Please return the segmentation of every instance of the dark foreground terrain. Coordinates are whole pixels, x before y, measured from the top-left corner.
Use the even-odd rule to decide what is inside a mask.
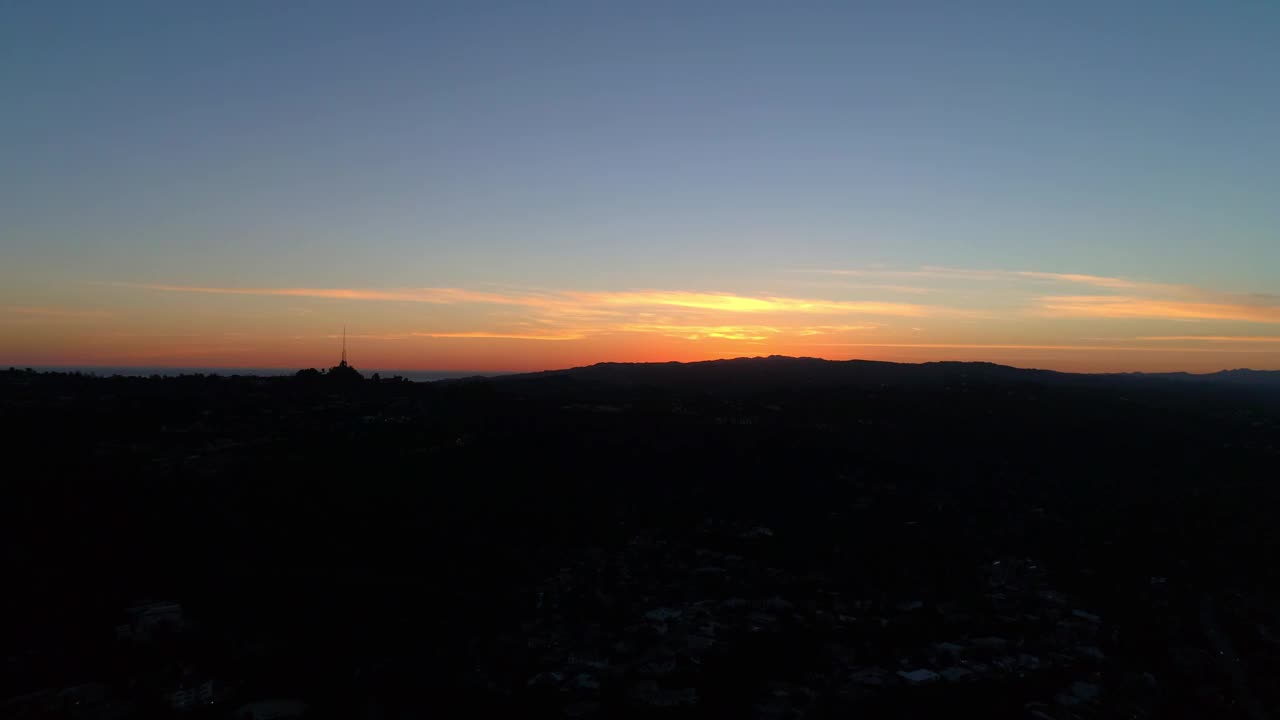
[[[4,439],[1,717],[332,717],[849,718],[1280,718],[1280,574],[1276,565],[1280,500],[1280,385],[1274,374],[1237,372],[1214,376],[1072,376],[976,364],[893,365],[767,358],[691,365],[605,365],[559,373],[430,384],[312,372],[293,377],[110,378],[0,371],[0,430]]]

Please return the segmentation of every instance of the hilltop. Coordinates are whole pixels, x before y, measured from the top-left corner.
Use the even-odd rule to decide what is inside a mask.
[[[949,383],[1021,383],[1105,385],[1131,381],[1166,380],[1203,383],[1280,387],[1280,371],[1228,370],[1205,374],[1177,373],[1071,373],[1039,369],[1026,369],[986,362],[941,361],[915,364],[864,360],[829,360],[817,358],[772,355],[765,357],[746,357],[695,362],[628,363],[606,362],[566,369],[501,376],[493,380],[502,385],[533,385],[539,383],[567,383],[604,386],[644,386],[669,389],[742,390],[814,389],[876,385],[945,385]]]

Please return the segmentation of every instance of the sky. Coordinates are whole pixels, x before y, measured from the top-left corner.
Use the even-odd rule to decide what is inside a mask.
[[[778,354],[905,361],[976,360],[1077,371],[1280,369],[1280,2],[1126,2],[582,2],[57,2],[0,2],[0,365],[303,367],[334,365],[344,325],[356,367],[487,371],[544,369],[609,361],[667,361]]]

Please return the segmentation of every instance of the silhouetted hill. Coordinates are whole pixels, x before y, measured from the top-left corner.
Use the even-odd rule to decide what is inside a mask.
[[[1126,377],[1168,380],[1188,382],[1200,382],[1227,385],[1263,386],[1273,388],[1280,388],[1280,371],[1265,371],[1246,369],[1233,369],[1203,374],[1195,374],[1183,372],[1165,373],[1131,373],[1122,375]]]
[[[1112,385],[1134,381],[1157,380],[1280,387],[1280,371],[1228,370],[1210,374],[1164,373],[1083,374],[1019,368],[984,362],[932,362],[916,364],[860,360],[836,361],[804,357],[774,356],[683,363],[603,363],[577,368],[505,376],[495,379],[498,384],[530,387],[597,386],[649,387],[684,390],[697,389],[712,391],[762,391],[786,389],[816,389],[884,385],[921,385],[1025,383],[1049,384]]]
[[[0,547],[5,547],[3,717],[125,717],[124,712],[64,712],[89,683],[138,717],[201,720],[262,697],[298,698],[314,709],[307,717],[419,717],[441,707],[469,707],[468,715],[529,718],[1034,717],[1113,718],[1239,718],[1232,682],[1278,709],[1280,567],[1264,560],[1280,553],[1274,510],[1280,503],[1280,392],[1264,389],[1277,374],[1235,371],[1205,375],[1077,375],[975,363],[905,364],[770,357],[696,363],[608,364],[521,376],[430,383],[307,370],[293,376],[128,376],[0,370],[0,437],[12,471],[0,504]],[[168,708],[198,678],[213,678],[229,694],[205,712]],[[154,600],[192,622],[154,631],[132,619]]]

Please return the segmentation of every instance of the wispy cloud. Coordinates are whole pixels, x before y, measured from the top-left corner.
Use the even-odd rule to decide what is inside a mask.
[[[575,340],[598,335],[619,334],[639,334],[656,335],[685,340],[725,340],[758,341],[784,337],[807,337],[875,329],[881,326],[871,324],[849,325],[825,325],[790,327],[776,327],[760,325],[709,325],[666,323],[625,322],[621,323],[603,323],[588,327],[554,330],[421,331],[393,333],[347,334],[348,339],[356,340],[397,341],[419,338],[543,340]],[[325,338],[336,339],[343,336],[329,333]]]
[[[879,329],[880,325],[866,324],[858,324],[854,325],[824,325],[803,327],[796,330],[796,334],[803,336],[810,336],[862,331],[873,330]]]
[[[720,293],[657,291],[631,291],[626,292],[574,294],[586,301],[608,305],[630,307],[665,306],[739,313],[771,313],[858,314],[918,317],[928,315],[931,309],[923,305],[891,302],[841,301],[770,296],[755,297]]]
[[[411,332],[394,332],[392,333],[350,333],[345,335],[346,338],[353,340],[397,341],[407,340],[416,336]],[[341,334],[326,334],[324,338],[334,340],[345,337]]]
[[[1274,353],[1280,339],[1261,335],[1228,335],[1209,323],[1201,335],[1147,335],[1110,339],[1107,324],[1131,319],[1280,324],[1280,297],[1224,293],[1201,288],[1116,276],[1028,270],[992,270],[928,266],[904,271],[879,268],[795,271],[860,279],[811,284],[806,293],[752,293],[641,288],[608,291],[500,286],[391,288],[241,287],[172,284],[113,284],[153,292],[291,298],[288,307],[298,310],[299,298],[330,301],[457,306],[457,310],[430,313],[416,321],[405,307],[379,322],[378,331],[349,337],[374,341],[408,341],[619,342],[630,348],[632,339],[647,337],[686,346],[688,352],[722,353],[727,344],[765,345],[782,352],[799,347],[910,348],[940,350],[1007,351],[1069,351],[1178,353],[1235,352]],[[1027,321],[1052,328],[1054,317],[1092,320],[1094,338],[1082,337],[1078,326],[1045,344],[1023,343]],[[924,297],[904,297],[901,293],[928,294],[928,303],[913,302]],[[957,340],[953,342],[909,342],[913,339]],[[963,342],[978,337],[991,342]]]
[[[1280,343],[1280,337],[1268,336],[1234,336],[1212,335],[1180,335],[1176,336],[1140,336],[1133,339],[1137,341],[1168,342],[1183,341],[1241,343]]]
[[[1131,318],[1186,320],[1229,320],[1266,323],[1280,323],[1280,295],[1228,293],[1189,285],[1154,282],[1118,276],[1023,270],[966,269],[935,266],[927,266],[916,270],[856,269],[804,270],[800,272],[859,277],[920,278],[988,283],[999,282],[1006,291],[1020,292],[1025,296],[1026,310],[1036,316],[1118,319]],[[1085,286],[1115,293],[1083,295],[1064,292],[1048,295],[1037,295],[1033,289],[1037,286],[1054,285],[1064,288]]]
[[[776,327],[757,325],[709,325],[644,322],[633,322],[611,325],[603,329],[609,332],[624,333],[658,334],[663,336],[690,340],[713,339],[754,340],[764,340],[778,335],[785,331]]]
[[[8,305],[0,307],[0,314],[33,319],[97,319],[109,317],[110,313],[102,310],[70,308],[51,306],[31,306]]]
[[[1150,292],[1172,292],[1176,293],[1199,292],[1195,287],[1129,279],[1129,278],[1070,273],[1060,273],[1029,271],[1015,271],[1007,274],[1013,276],[1055,283],[1079,284],[1097,287],[1130,291],[1134,290]]]
[[[945,309],[909,303],[812,299],[775,296],[751,296],[711,292],[644,290],[609,292],[562,291],[541,293],[496,293],[457,288],[372,289],[348,288],[242,288],[153,284],[126,284],[126,286],[166,292],[299,297],[340,300],[458,304],[468,303],[514,305],[590,314],[604,308],[670,307],[733,313],[863,314],[868,315],[921,317]]]
[[[1189,320],[1231,320],[1264,323],[1280,323],[1280,306],[1200,302],[1128,296],[1047,296],[1038,299],[1040,312],[1049,317],[1119,318],[1135,318]]]
[[[927,294],[937,292],[937,288],[915,285],[908,285],[885,283],[847,283],[843,285],[850,288],[859,289],[881,290],[894,293],[921,294]]]
[[[980,281],[997,280],[1032,281],[1046,283],[1087,285],[1097,287],[1131,290],[1135,289],[1154,290],[1195,290],[1191,287],[1150,282],[1122,277],[1074,273],[1066,273],[1020,270],[969,269],[939,266],[926,266],[918,269],[908,270],[866,269],[804,269],[796,272],[814,273],[852,277],[925,278]]]
[[[415,332],[410,335],[417,337],[456,339],[500,339],[523,340],[550,341],[577,340],[587,336],[580,333],[554,334],[524,333],[511,333],[475,331],[471,332]]]
[[[238,295],[298,297],[319,299],[444,304],[479,303],[540,306],[554,303],[554,298],[533,294],[503,294],[456,288],[369,289],[355,288],[247,288],[151,284],[111,283],[120,286],[168,292]]]
[[[571,340],[585,338],[587,333],[575,332],[549,332],[545,333],[512,331],[462,331],[458,332],[440,331],[414,331],[408,332],[373,333],[350,333],[345,336],[348,340],[403,341],[419,338],[463,339],[503,339],[526,340]],[[334,340],[344,337],[339,334],[326,334],[324,338]]]

